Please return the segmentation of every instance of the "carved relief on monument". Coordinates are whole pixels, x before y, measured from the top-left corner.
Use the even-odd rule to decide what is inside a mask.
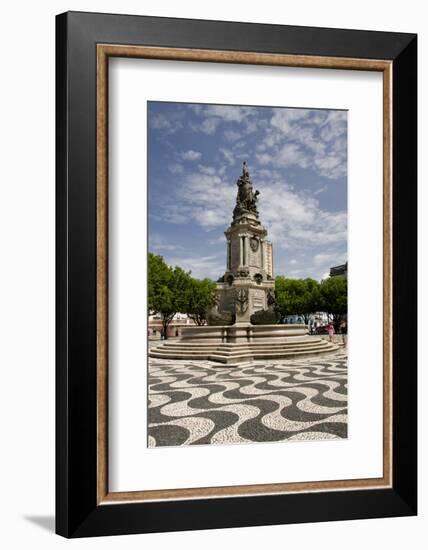
[[[262,290],[256,290],[253,292],[252,301],[252,310],[255,311],[262,309],[264,309],[265,303],[265,292]]]
[[[248,277],[249,275],[249,269],[247,268],[243,268],[237,272],[237,276],[240,277]]]
[[[260,255],[259,251],[256,252],[250,251],[249,256],[249,263],[250,267],[262,267],[260,264]]]
[[[261,283],[263,279],[263,277],[261,273],[258,273],[254,275],[254,280],[255,280],[257,284],[261,284]]]
[[[240,244],[239,239],[236,238],[231,240],[231,269],[235,269],[236,267],[240,265]]]
[[[269,289],[267,295],[267,303],[268,307],[272,308],[275,304],[276,303],[275,292],[273,288],[271,289]]]
[[[259,240],[255,237],[251,237],[250,241],[250,245],[251,249],[253,252],[257,252],[257,251],[259,247]]]
[[[235,291],[235,298],[236,308],[238,312],[242,315],[243,314],[248,310],[249,294],[249,290],[244,288],[240,288]]]

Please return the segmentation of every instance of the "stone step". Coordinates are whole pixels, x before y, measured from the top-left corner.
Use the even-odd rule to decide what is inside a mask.
[[[214,352],[222,352],[232,354],[238,354],[250,351],[253,353],[276,352],[295,351],[306,351],[331,348],[331,343],[324,341],[319,342],[311,342],[303,344],[299,344],[278,346],[254,346],[251,344],[245,346],[241,345],[235,347],[220,345],[202,349],[198,348],[190,348],[184,345],[168,346],[160,346],[153,348],[150,353],[154,352],[175,353],[182,353],[199,355],[203,355]]]
[[[170,342],[166,341],[161,344],[167,347],[173,347],[178,345],[182,346],[183,345],[194,348],[209,348],[209,347],[222,345],[231,347],[252,345],[261,346],[268,344],[272,346],[292,345],[298,343],[319,342],[327,340],[319,338],[302,338],[297,337],[295,338],[287,338],[287,340],[282,342],[277,340],[269,341],[268,339],[264,340],[245,341],[237,343],[231,342],[195,342],[184,340]]]
[[[236,364],[253,361],[254,359],[253,355],[250,353],[237,355],[219,354],[216,353],[209,356],[209,360],[217,362],[231,366],[236,363]]]
[[[339,346],[327,343],[327,345],[312,347],[276,350],[265,349],[255,350],[250,349],[246,350],[236,350],[232,352],[223,350],[213,350],[210,352],[205,351],[169,350],[158,349],[152,350],[149,355],[155,358],[185,360],[209,360],[218,361],[223,363],[247,361],[258,359],[276,359],[297,357],[308,356],[316,354],[329,353],[338,350]]]
[[[238,349],[246,349],[249,347],[252,349],[260,349],[268,347],[270,349],[275,349],[292,348],[298,346],[311,347],[315,345],[320,346],[324,346],[330,343],[326,340],[321,339],[317,340],[309,340],[297,342],[270,343],[264,342],[253,342],[242,344],[225,343],[221,344],[191,344],[183,342],[178,342],[166,344],[162,344],[154,349],[158,349],[161,347],[164,349],[208,350],[217,349],[219,348],[233,350]]]

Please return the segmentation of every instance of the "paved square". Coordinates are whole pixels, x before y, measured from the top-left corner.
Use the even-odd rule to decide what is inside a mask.
[[[149,359],[149,382],[148,441],[149,447],[206,444],[215,444],[328,439],[342,439],[347,437],[347,356],[343,349],[327,356],[277,361],[258,361],[236,368],[226,368],[209,361],[178,361],[158,359]]]

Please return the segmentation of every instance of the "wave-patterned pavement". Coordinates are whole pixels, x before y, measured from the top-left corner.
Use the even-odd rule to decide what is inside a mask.
[[[148,447],[208,444],[222,444],[295,440],[342,439],[347,437],[347,357],[343,350],[329,356],[309,358],[298,360],[260,361],[234,368],[221,367],[209,361],[177,361],[157,359],[151,359],[149,364],[148,417]]]

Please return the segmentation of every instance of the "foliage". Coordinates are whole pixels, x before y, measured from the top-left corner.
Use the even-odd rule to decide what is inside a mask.
[[[199,325],[206,323],[206,313],[214,303],[214,296],[215,284],[208,279],[200,280],[192,278],[190,273],[177,266],[173,268],[167,265],[162,257],[149,252],[148,265],[148,309],[151,314],[158,313],[161,317],[163,334],[167,339],[167,328],[177,313],[185,313]]]
[[[320,309],[332,316],[334,326],[337,333],[339,331],[340,323],[343,315],[347,314],[347,279],[343,277],[330,277],[330,278],[323,280],[320,285]]]
[[[216,285],[211,280],[207,279],[200,280],[191,278],[187,296],[186,299],[185,313],[198,325],[205,325],[207,318],[207,312],[211,309],[214,304],[215,298],[215,293]]]
[[[167,338],[167,329],[174,317],[179,312],[183,312],[186,307],[186,301],[190,284],[190,273],[187,273],[179,267],[172,268],[165,263],[163,257],[149,253],[148,270],[148,308],[150,313],[160,313],[164,338]]]
[[[288,315],[298,315],[303,317],[307,325],[310,315],[320,310],[320,285],[316,280],[308,278],[306,279],[296,279],[286,278],[282,276],[277,276],[275,282],[276,310],[280,316],[282,323]]]

